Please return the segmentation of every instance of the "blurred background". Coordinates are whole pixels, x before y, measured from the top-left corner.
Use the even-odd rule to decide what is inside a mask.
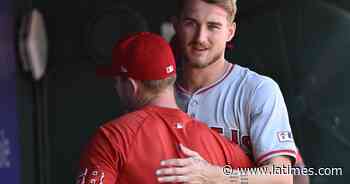
[[[74,183],[77,164],[81,150],[97,127],[120,114],[119,101],[113,90],[112,81],[98,78],[95,73],[96,65],[109,63],[112,44],[121,36],[127,33],[146,30],[162,34],[167,37],[172,32],[167,22],[173,11],[174,1],[154,0],[147,1],[89,0],[63,0],[59,1],[37,0],[0,0],[0,183],[12,184],[51,184]],[[227,60],[246,66],[260,73],[270,76],[279,83],[287,103],[294,135],[307,167],[337,167],[343,169],[343,176],[311,176],[311,183],[347,183],[350,179],[349,171],[350,161],[350,87],[349,82],[350,72],[346,72],[350,64],[350,1],[344,0],[238,0],[237,34],[232,43],[232,48],[227,51]],[[22,51],[25,44],[30,48],[30,44],[40,44],[37,57],[47,58],[47,63],[41,73],[34,70],[36,66],[28,66],[28,53]],[[40,23],[44,22],[45,30],[34,30],[30,32],[33,22]],[[31,21],[33,8],[42,14],[42,19]]]

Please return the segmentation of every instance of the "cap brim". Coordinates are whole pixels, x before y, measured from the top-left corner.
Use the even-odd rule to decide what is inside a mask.
[[[96,76],[99,77],[111,77],[116,76],[120,74],[120,71],[116,71],[111,65],[98,65],[96,68]]]

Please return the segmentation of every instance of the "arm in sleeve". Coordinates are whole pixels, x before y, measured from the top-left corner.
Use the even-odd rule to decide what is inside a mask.
[[[114,184],[118,177],[118,172],[121,167],[123,163],[123,156],[122,152],[119,148],[118,144],[112,142],[109,137],[108,132],[104,128],[100,128],[90,141],[85,150],[82,154],[81,159],[79,165],[80,171],[77,177],[76,184],[88,184],[92,183],[101,184]]]
[[[256,164],[260,165],[264,162],[276,156],[287,156],[291,158],[292,162],[295,161],[296,153],[296,148],[293,137],[289,122],[288,112],[281,92],[278,84],[269,78],[265,78],[257,86],[251,97],[250,104],[250,121],[251,125],[250,130],[250,135],[252,143],[253,154]]]

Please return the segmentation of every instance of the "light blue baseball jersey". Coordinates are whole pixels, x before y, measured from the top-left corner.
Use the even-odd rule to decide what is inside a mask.
[[[217,81],[211,85],[198,90],[191,94],[184,89],[178,84],[176,84],[176,100],[181,109],[186,112],[191,116],[208,124],[208,126],[218,131],[235,143],[239,144],[247,153],[252,156],[256,163],[260,164],[269,159],[275,156],[285,155],[296,158],[296,148],[290,126],[288,114],[284,100],[278,84],[270,78],[265,76],[260,75],[242,66],[230,64],[229,68],[223,76]]]

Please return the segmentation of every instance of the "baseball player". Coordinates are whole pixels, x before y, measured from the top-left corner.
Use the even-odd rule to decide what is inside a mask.
[[[232,143],[239,144],[251,157],[259,167],[264,167],[272,171],[273,167],[288,167],[295,163],[297,156],[297,151],[289,123],[288,112],[278,84],[270,78],[258,74],[246,68],[236,64],[232,64],[225,60],[224,55],[226,44],[233,38],[236,28],[234,21],[236,10],[236,0],[179,0],[177,15],[173,20],[176,33],[176,38],[174,51],[181,60],[178,70],[180,75],[176,84],[176,100],[181,109],[186,112],[192,117],[201,120],[220,133],[226,136]],[[245,176],[250,184],[257,183],[293,183],[292,175],[268,177],[254,175],[249,173]],[[175,172],[165,173],[169,168],[158,170],[160,182],[176,182],[201,183],[187,174],[182,175],[186,180],[174,178]],[[175,162],[181,162],[182,159],[164,161],[166,167],[182,167]],[[200,170],[191,172],[205,176],[209,174],[204,167]],[[183,168],[194,166],[190,165]]]
[[[188,154],[194,157],[184,159],[187,163],[194,163],[204,159],[209,163],[201,163],[200,167],[208,166],[213,170],[220,170],[220,167],[210,166],[215,165],[223,166],[227,164],[234,168],[252,167],[252,163],[239,146],[231,143],[222,136],[208,128],[205,124],[191,118],[187,114],[180,110],[176,104],[173,85],[176,79],[176,71],[175,60],[170,47],[164,39],[157,35],[146,32],[133,34],[121,40],[113,50],[113,62],[111,67],[100,70],[99,74],[114,77],[116,82],[115,87],[118,94],[132,112],[111,121],[100,127],[88,145],[83,154],[80,163],[80,172],[77,179],[78,184],[112,184],[135,183],[152,184],[158,183],[155,173],[162,160],[173,158],[185,158]],[[197,154],[186,148],[187,147],[196,150]],[[179,173],[183,172],[180,168]]]

